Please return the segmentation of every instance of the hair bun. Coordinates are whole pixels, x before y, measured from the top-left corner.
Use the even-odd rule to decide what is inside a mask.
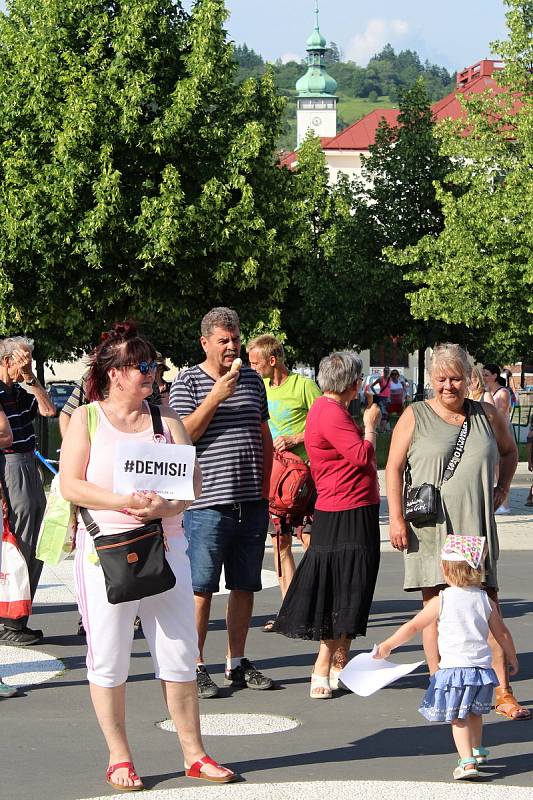
[[[134,322],[127,320],[122,322],[115,322],[109,331],[106,331],[101,334],[101,341],[114,340],[118,342],[126,341],[135,337],[138,335],[137,328]]]

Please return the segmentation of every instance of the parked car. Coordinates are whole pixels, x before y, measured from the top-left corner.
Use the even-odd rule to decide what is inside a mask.
[[[60,381],[56,382],[49,382],[46,386],[48,392],[57,410],[56,417],[60,412],[72,393],[75,385],[74,381]]]

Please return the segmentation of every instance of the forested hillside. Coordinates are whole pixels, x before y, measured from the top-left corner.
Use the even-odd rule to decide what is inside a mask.
[[[378,107],[393,107],[397,105],[400,90],[410,88],[419,77],[424,77],[430,101],[436,101],[452,90],[455,84],[454,77],[446,68],[421,60],[416,52],[407,49],[396,54],[390,43],[370,60],[367,67],[361,67],[350,61],[345,61],[338,46],[332,41],[326,52],[328,71],[338,84],[338,131]],[[295,83],[308,67],[305,62],[291,61],[283,65],[280,60],[268,65],[258,53],[244,44],[235,47],[235,58],[238,64],[237,80],[240,82],[248,77],[261,75],[268,66],[272,67],[278,92],[287,97],[284,130],[279,142],[280,149],[294,149],[296,137],[296,116]]]

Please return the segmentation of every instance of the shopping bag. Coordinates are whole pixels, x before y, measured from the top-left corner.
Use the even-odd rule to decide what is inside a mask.
[[[76,528],[75,507],[61,496],[59,482],[59,475],[55,475],[51,484],[46,507],[39,533],[36,551],[36,557],[48,565],[56,565],[74,550]]]
[[[31,615],[31,597],[29,577],[26,561],[21,553],[15,538],[9,529],[8,518],[4,516],[1,550],[0,567],[0,617],[11,619],[17,619]]]

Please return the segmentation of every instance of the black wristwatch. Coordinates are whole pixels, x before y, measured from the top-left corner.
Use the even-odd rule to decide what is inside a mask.
[[[33,377],[29,380],[26,380],[25,383],[28,386],[34,386],[36,383],[36,379],[37,378]]]

